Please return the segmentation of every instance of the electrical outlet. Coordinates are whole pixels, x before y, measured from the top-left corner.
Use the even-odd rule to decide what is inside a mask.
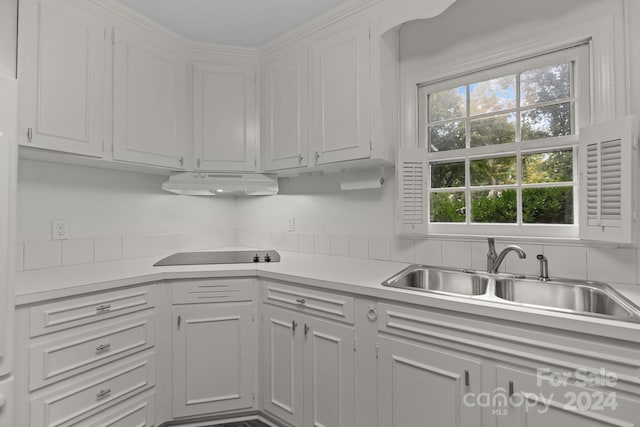
[[[287,230],[291,232],[294,231],[295,231],[295,217],[288,217],[287,222]]]
[[[53,240],[61,240],[68,239],[68,222],[61,220],[52,221],[52,236]]]

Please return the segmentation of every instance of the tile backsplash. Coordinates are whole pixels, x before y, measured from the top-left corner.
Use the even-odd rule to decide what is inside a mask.
[[[230,246],[267,247],[286,251],[425,264],[429,265],[486,270],[486,242],[439,239],[412,239],[395,236],[371,236],[336,234],[263,231],[240,229],[236,230],[223,230],[184,234],[165,234],[129,235],[55,241],[30,241],[18,243],[16,260],[19,271],[168,254],[179,251],[208,249]],[[535,255],[543,254],[548,258],[550,276],[625,284],[637,284],[640,279],[640,251],[635,248],[625,248],[592,246],[576,243],[528,243],[518,244],[527,254],[527,259],[520,259],[514,254],[508,254],[500,271],[532,275],[538,275],[539,265]],[[507,243],[498,241],[495,246],[499,252]]]
[[[198,233],[182,234],[158,234],[114,236],[89,239],[50,240],[18,242],[16,259],[18,271],[58,267],[72,265],[119,260],[150,256],[160,256],[179,251],[208,249],[235,245],[237,240],[235,230],[223,230]]]

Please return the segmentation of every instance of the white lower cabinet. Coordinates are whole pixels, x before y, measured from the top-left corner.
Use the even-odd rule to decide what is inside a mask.
[[[31,399],[31,427],[66,427],[76,425],[78,421],[93,415],[100,411],[150,388],[155,384],[155,369],[153,352],[149,352],[142,356],[125,360],[77,377],[63,385],[54,387]]]
[[[386,337],[380,337],[378,342],[379,348],[378,372],[379,394],[378,409],[380,426],[390,427],[417,426],[426,424],[441,427],[478,427],[481,417],[481,407],[465,405],[465,395],[469,393],[480,393],[482,386],[481,372],[482,366],[481,360],[448,350],[439,349],[427,344],[413,344],[403,341]]]
[[[519,427],[548,426],[577,427],[637,426],[640,421],[640,397],[632,397],[614,388],[594,385],[596,381],[616,381],[604,375],[579,376],[575,385],[576,379],[568,376],[574,372],[560,371],[552,371],[540,373],[536,370],[506,365],[498,365],[497,374],[498,392],[494,393],[496,404],[494,409],[498,427]],[[585,385],[592,381],[592,385]]]
[[[254,343],[254,302],[231,302],[174,308],[173,363],[173,412],[175,417],[199,415],[252,408],[253,404],[253,387],[254,381],[253,356],[255,352]]]
[[[294,426],[306,426],[347,427],[355,425],[355,355],[354,327],[303,315],[295,311],[263,306],[263,408],[273,415]]]

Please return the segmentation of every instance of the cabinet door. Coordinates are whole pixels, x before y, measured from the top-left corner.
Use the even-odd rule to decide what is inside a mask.
[[[196,170],[225,171],[256,171],[256,132],[257,128],[255,82],[255,68],[197,63],[194,66],[194,149]]]
[[[178,308],[174,310],[173,363],[173,411],[174,417],[205,414],[223,411],[251,408],[253,404],[252,388],[253,384],[253,358],[254,351],[253,302],[243,303],[223,303],[197,307]]]
[[[103,156],[103,116],[104,110],[103,97],[105,42],[105,25],[87,2],[77,2],[61,0],[21,0],[20,5],[19,65],[20,95],[20,145],[36,147],[90,156]]]
[[[400,427],[426,425],[442,427],[478,427],[482,416],[480,406],[466,405],[465,395],[469,392],[471,397],[481,392],[481,364],[478,360],[447,350],[442,350],[423,344],[417,345],[385,337],[379,337],[378,381],[379,385],[378,397],[379,425],[387,427]]]
[[[369,30],[368,25],[361,25],[344,32],[324,38],[313,45],[313,133],[316,165],[370,157],[370,95]]]
[[[264,130],[261,140],[264,151],[265,170],[287,169],[308,165],[308,112],[309,108],[308,91],[308,51],[305,49],[265,63],[263,76],[264,92],[264,107],[263,122]]]
[[[303,328],[304,336],[304,383],[304,426],[351,427],[355,425],[355,368],[354,335],[353,327],[346,326],[316,319],[306,318]]]
[[[183,57],[174,47],[159,39],[131,34],[116,27],[114,37],[114,89],[113,159],[183,170],[184,164],[186,85],[185,61]]]
[[[303,318],[296,313],[267,306],[263,308],[263,408],[274,415],[294,426],[303,426],[303,353]]]
[[[557,372],[552,375],[548,372],[538,374],[509,366],[497,365],[497,379],[498,387],[492,395],[492,411],[497,416],[497,427],[547,427],[551,426],[574,427],[601,427],[622,426],[629,427],[638,426],[640,421],[640,399],[626,396],[612,388],[593,386],[579,386],[574,383],[575,379],[568,377],[575,372]],[[602,377],[595,375],[590,377],[595,381]],[[587,375],[577,379],[584,383]]]

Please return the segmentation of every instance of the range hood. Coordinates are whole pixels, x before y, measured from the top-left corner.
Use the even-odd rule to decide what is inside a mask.
[[[263,174],[234,174],[216,173],[186,172],[171,176],[168,181],[164,182],[162,186],[162,190],[184,195],[223,195],[227,194],[256,196],[261,195],[274,195],[278,193],[278,182],[276,177]]]

